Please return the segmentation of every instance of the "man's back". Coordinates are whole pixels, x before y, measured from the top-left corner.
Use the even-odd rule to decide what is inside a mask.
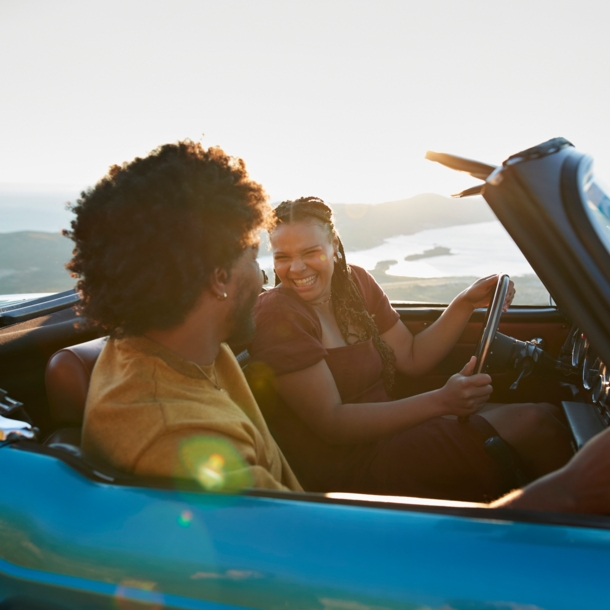
[[[93,371],[86,409],[83,433],[83,450],[94,457],[103,460],[119,469],[139,475],[188,478],[198,479],[205,488],[215,490],[236,490],[248,487],[300,490],[300,486],[272,437],[235,358],[229,348],[223,344],[213,366],[205,367],[186,361],[165,347],[145,337],[130,337],[108,341]]]

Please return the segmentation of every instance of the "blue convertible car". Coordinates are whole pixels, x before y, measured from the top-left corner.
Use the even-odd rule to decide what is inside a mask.
[[[233,608],[348,610],[568,610],[609,607],[610,517],[487,508],[469,503],[349,494],[246,491],[238,496],[207,493],[192,482],[140,479],[92,463],[79,451],[79,430],[90,371],[103,340],[85,326],[74,327],[73,292],[0,307],[0,388],[0,477],[0,609],[173,608],[217,610]],[[482,184],[461,194],[481,192],[558,304],[545,307],[513,307],[500,317],[499,308],[476,312],[452,354],[432,372],[407,388],[413,394],[440,385],[478,348],[494,380],[494,400],[547,400],[562,405],[573,433],[575,450],[610,423],[610,287],[610,199],[593,171],[591,159],[560,138],[514,155],[498,167],[432,152],[428,157],[481,179]],[[407,325],[415,333],[443,313],[441,306],[394,304]]]

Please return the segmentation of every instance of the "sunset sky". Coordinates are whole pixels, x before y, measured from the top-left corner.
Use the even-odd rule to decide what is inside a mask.
[[[110,0],[85,2],[76,0],[0,0],[0,183],[86,186],[101,177],[110,165],[141,155],[160,144],[187,137],[223,147],[227,152],[244,158],[252,175],[266,187],[273,200],[314,194],[332,202],[383,202],[431,191],[448,194],[474,183],[422,159],[428,148],[498,163],[512,153],[561,134],[595,157],[600,174],[610,177],[610,66],[610,4],[598,1],[488,1],[230,0]]]

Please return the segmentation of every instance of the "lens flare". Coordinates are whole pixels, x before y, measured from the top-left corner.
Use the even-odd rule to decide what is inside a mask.
[[[347,215],[352,219],[362,219],[366,215],[369,210],[367,205],[363,204],[353,204],[351,205],[345,206]]]
[[[193,513],[189,510],[183,510],[178,518],[178,523],[180,526],[185,528],[190,526],[193,518]]]
[[[225,493],[238,492],[253,485],[253,480],[249,464],[228,440],[223,438],[204,435],[190,438],[183,443],[180,448],[180,455],[183,467],[188,477],[197,481],[205,490]]]
[[[223,487],[225,482],[225,475],[224,470],[225,460],[220,454],[212,454],[207,460],[199,465],[197,474],[197,478],[205,488],[212,491]]]

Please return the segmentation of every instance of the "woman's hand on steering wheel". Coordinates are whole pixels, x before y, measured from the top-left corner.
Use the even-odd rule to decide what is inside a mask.
[[[481,307],[487,307],[492,299],[498,281],[499,275],[495,274],[478,280],[463,292],[461,296],[475,309]],[[501,311],[507,311],[515,296],[516,290],[512,281],[510,281],[506,297]]]
[[[485,373],[473,374],[476,364],[476,358],[473,356],[460,372],[453,375],[439,391],[442,407],[444,414],[466,417],[480,410],[488,400],[492,392],[491,377]]]

